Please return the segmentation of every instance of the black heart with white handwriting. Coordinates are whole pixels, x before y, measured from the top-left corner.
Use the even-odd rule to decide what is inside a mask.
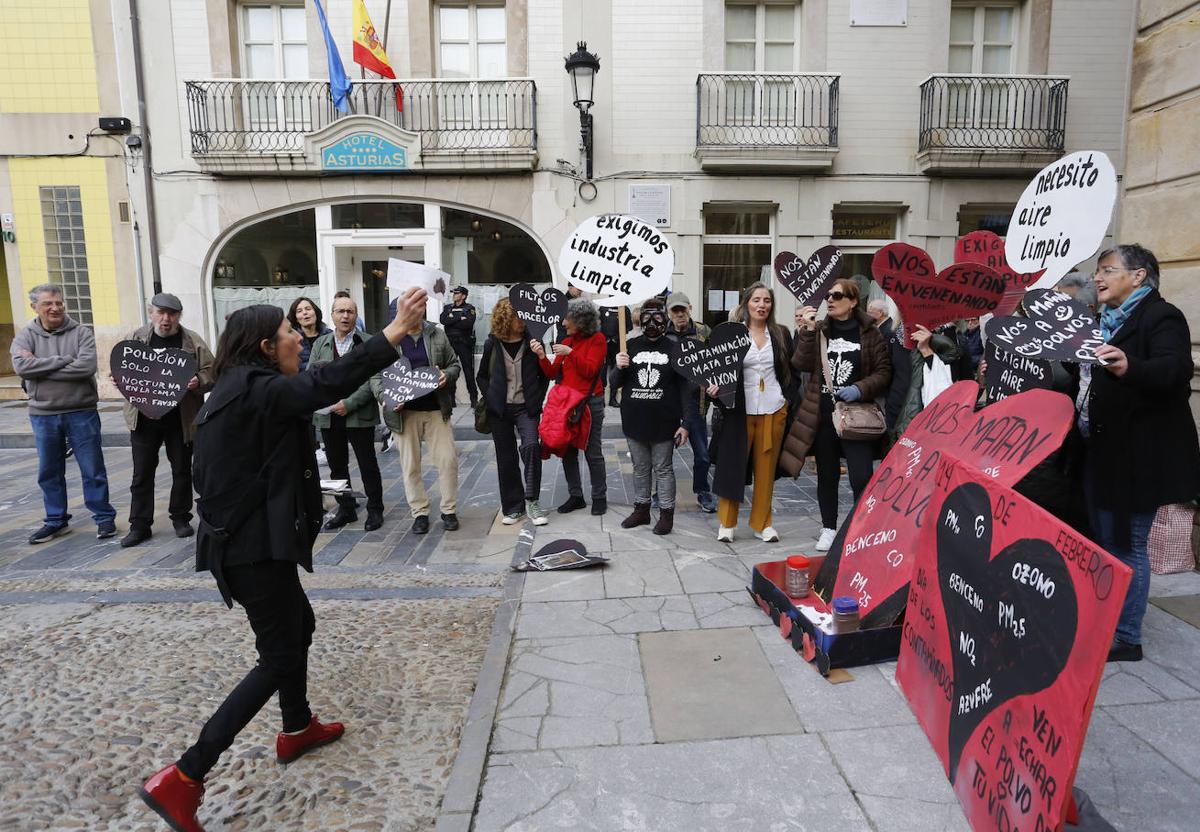
[[[188,392],[187,385],[196,374],[197,366],[196,355],[177,348],[152,348],[141,341],[127,340],[116,343],[110,355],[110,372],[115,385],[121,394],[144,415],[152,419],[160,419],[175,408]]]
[[[824,298],[830,287],[841,276],[843,265],[843,256],[841,250],[831,245],[817,249],[807,262],[791,252],[784,251],[777,255],[774,261],[774,269],[779,282],[787,288],[795,297],[800,307],[818,305]]]
[[[531,285],[522,283],[511,286],[509,294],[509,299],[518,318],[525,323],[531,336],[539,340],[543,338],[550,327],[558,324],[565,314],[568,300],[567,295],[558,289],[550,287],[540,293]]]
[[[1087,306],[1064,293],[1051,289],[1027,291],[1022,302],[1029,317],[1008,316],[995,318],[987,323],[986,330],[989,341],[995,341],[1000,348],[1027,358],[1082,363],[1092,363],[1097,361],[1094,350],[1103,343],[1103,336],[1095,316]]]
[[[404,404],[439,388],[441,373],[437,367],[428,367],[412,368],[407,358],[402,357],[381,372],[381,394],[386,404],[392,408],[400,404]]]
[[[707,342],[703,343],[696,339],[681,338],[679,357],[674,366],[677,371],[692,383],[704,388],[715,385],[719,388],[718,398],[729,407],[735,406],[737,389],[742,377],[742,364],[751,344],[749,331],[745,325],[737,322],[724,322],[714,327]]]
[[[963,749],[986,716],[1015,697],[1040,692],[1054,683],[1067,663],[1076,638],[1078,607],[1071,576],[1062,557],[1048,541],[1030,538],[1016,541],[992,557],[992,506],[986,489],[970,482],[949,493],[939,514],[936,533],[938,578],[952,655],[953,683],[948,730],[949,776],[953,784]]]

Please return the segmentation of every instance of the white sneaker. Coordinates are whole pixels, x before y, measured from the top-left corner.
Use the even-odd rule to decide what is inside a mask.
[[[765,542],[778,542],[780,538],[778,532],[771,526],[767,526],[760,532],[754,532],[755,537]]]
[[[506,514],[501,521],[503,525],[513,525],[519,523],[524,515],[522,512],[515,512],[510,514]]]
[[[830,550],[837,533],[836,529],[823,528],[816,545],[816,550],[820,552],[825,552]]]
[[[720,526],[717,535],[717,541],[722,542],[733,542],[734,538],[734,528],[728,527]]]
[[[543,526],[548,524],[548,518],[545,512],[540,506],[539,502],[535,500],[533,501],[526,501],[526,514],[535,526]]]

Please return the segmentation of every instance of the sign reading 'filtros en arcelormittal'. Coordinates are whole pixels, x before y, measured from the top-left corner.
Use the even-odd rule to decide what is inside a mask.
[[[407,149],[383,137],[364,132],[355,133],[321,149],[321,167],[325,170],[408,170]]]

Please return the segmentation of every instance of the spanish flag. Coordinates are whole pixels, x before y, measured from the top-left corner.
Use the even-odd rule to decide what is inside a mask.
[[[371,21],[363,0],[354,0],[353,13],[354,38],[353,43],[353,61],[367,70],[374,72],[382,77],[395,79],[395,73],[391,66],[381,41]],[[397,110],[403,112],[403,91],[401,85],[395,84]]]

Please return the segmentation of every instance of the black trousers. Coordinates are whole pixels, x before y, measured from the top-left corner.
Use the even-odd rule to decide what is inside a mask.
[[[177,763],[183,774],[202,781],[237,736],[267,703],[273,694],[278,692],[283,732],[297,732],[308,725],[312,717],[307,698],[307,657],[315,626],[315,617],[300,582],[296,563],[283,561],[269,561],[227,568],[223,571],[231,595],[243,607],[256,638],[258,662],[234,689],[205,724],[196,743],[186,751]]]
[[[842,440],[837,434],[830,417],[822,414],[811,452],[815,458],[817,470],[817,493],[823,528],[838,529],[838,490],[841,473],[841,459],[845,457],[850,483],[856,504],[867,486],[873,473],[874,441]]]
[[[450,343],[460,362],[470,400],[473,403],[477,401],[478,395],[474,357],[474,348],[471,342],[452,340]]]
[[[172,483],[168,507],[172,521],[191,522],[193,501],[192,478],[192,444],[184,442],[179,413],[177,409],[157,421],[139,414],[136,428],[131,433],[132,458],[131,503],[129,521],[131,527],[150,529],[154,520],[154,485],[160,447],[165,446],[172,473]]]
[[[541,489],[542,465],[539,432],[539,420],[529,415],[524,404],[508,404],[506,408],[504,418],[497,418],[490,413],[491,427],[497,462],[497,472],[502,510],[505,515],[525,512],[525,501],[538,501]]]
[[[331,413],[331,427],[320,430],[332,479],[349,479],[349,447],[353,447],[367,499],[367,510],[384,511],[381,476],[374,445],[375,427],[346,428],[346,418]],[[355,498],[346,496],[338,498],[338,505],[353,509],[356,505]]]

